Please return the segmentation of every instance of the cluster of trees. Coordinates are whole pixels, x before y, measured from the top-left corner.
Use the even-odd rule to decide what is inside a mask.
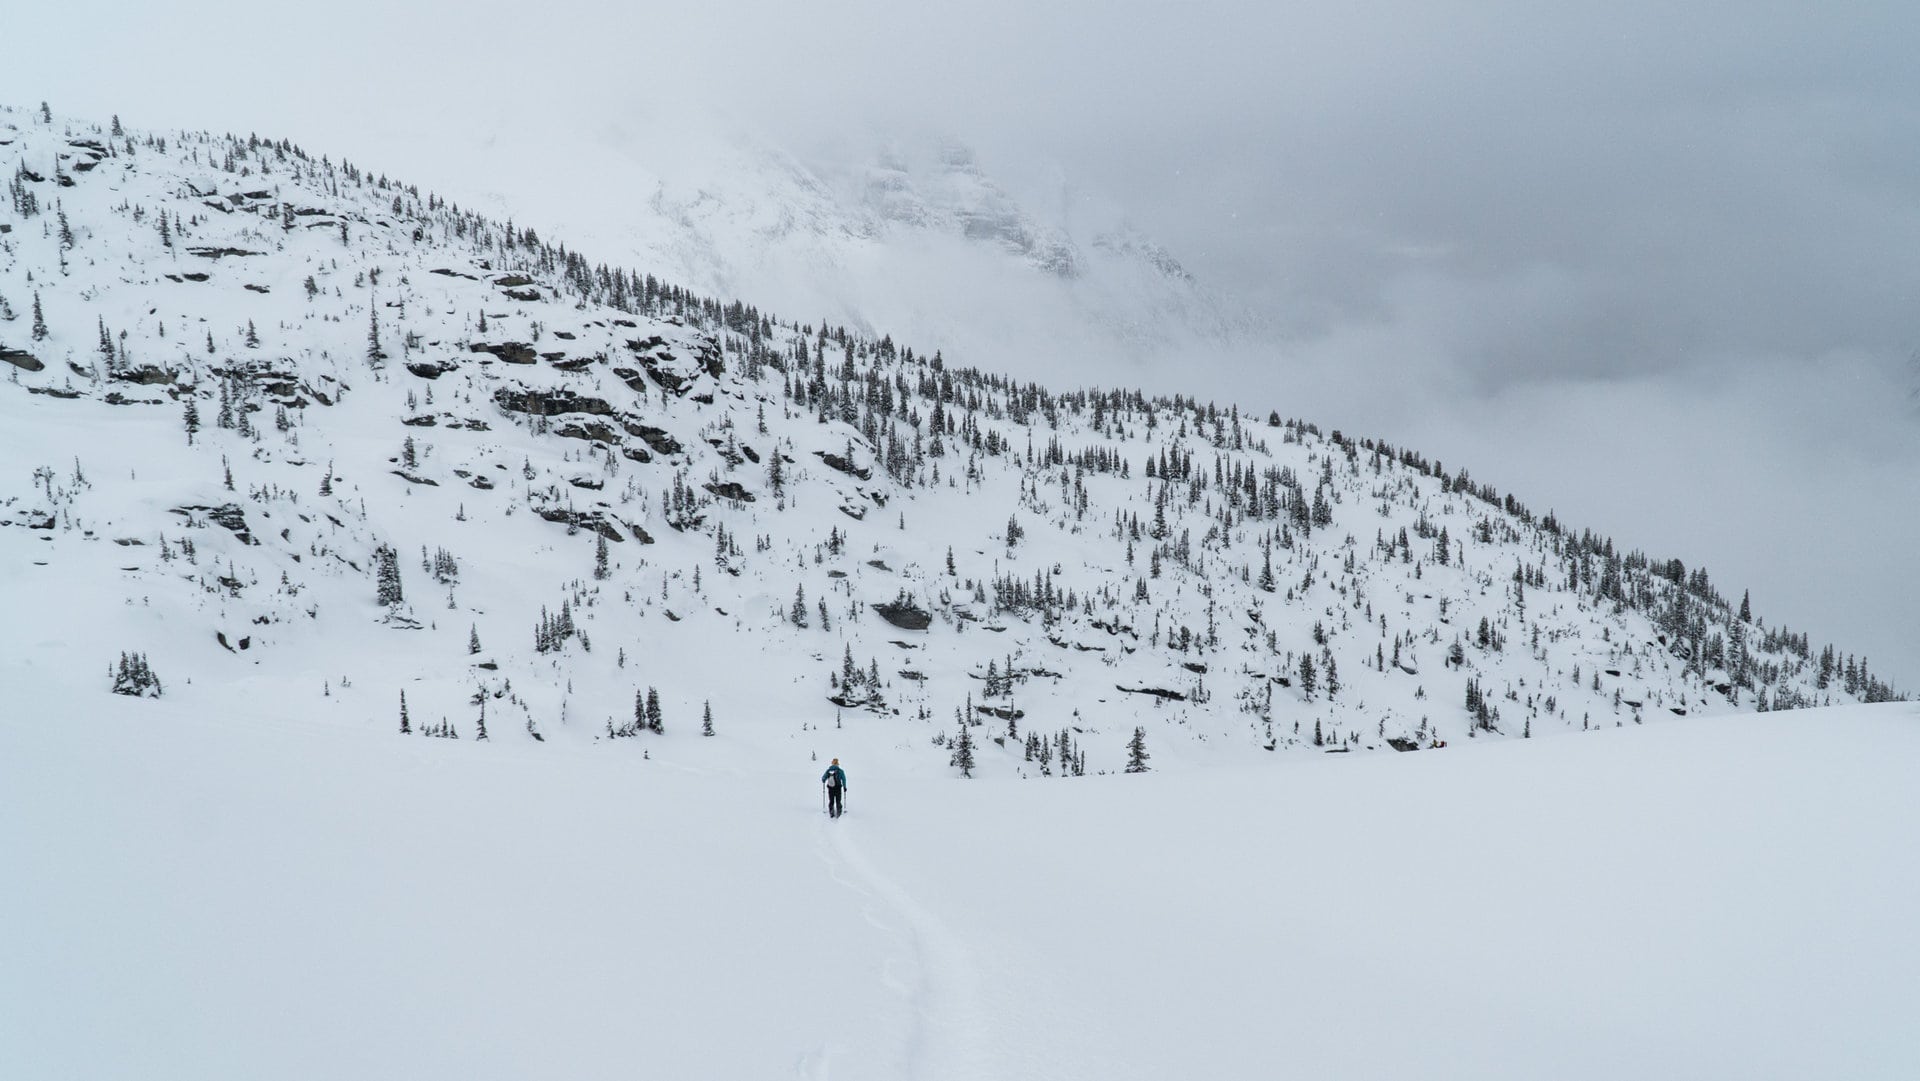
[[[122,652],[119,656],[117,663],[110,671],[112,693],[137,697],[161,697],[163,690],[161,682],[151,669],[144,652]]]

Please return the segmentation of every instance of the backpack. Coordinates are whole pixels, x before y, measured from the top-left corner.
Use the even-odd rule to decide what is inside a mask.
[[[841,787],[842,775],[840,771],[836,769],[828,771],[827,780],[827,784],[830,789],[837,789]]]

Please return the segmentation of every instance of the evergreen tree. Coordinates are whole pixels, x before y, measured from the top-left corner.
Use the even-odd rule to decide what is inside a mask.
[[[36,342],[48,338],[49,332],[44,316],[40,294],[37,289],[33,295],[31,336]]]
[[[606,580],[609,576],[609,555],[607,539],[604,533],[596,534],[597,538],[595,561],[593,576],[596,580]]]
[[[958,735],[954,742],[954,750],[950,764],[960,769],[962,777],[971,778],[971,772],[975,766],[974,748],[970,733],[970,727],[963,718]]]
[[[1149,771],[1147,763],[1150,757],[1146,747],[1144,727],[1137,725],[1128,744],[1128,760],[1124,771],[1128,773],[1140,773]]]
[[[477,624],[470,624],[470,636],[468,646],[468,650],[470,654],[478,654],[482,648],[480,640],[477,634]]]
[[[383,545],[375,550],[376,569],[377,603],[383,607],[392,607],[403,603],[404,598],[401,575],[398,566],[397,553],[390,547]]]
[[[650,686],[647,691],[645,712],[647,729],[656,734],[661,734],[664,730],[662,713],[657,690]]]
[[[411,734],[411,726],[404,691],[400,690],[400,734]]]
[[[197,395],[190,391],[185,395],[183,408],[184,424],[188,445],[193,445],[196,434],[200,431],[201,423],[197,403]]]
[[[701,734],[706,737],[711,737],[715,735],[710,700],[704,704]]]

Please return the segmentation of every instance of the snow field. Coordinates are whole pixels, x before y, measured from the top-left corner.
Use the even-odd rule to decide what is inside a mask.
[[[1920,808],[1910,777],[1920,750],[1920,710],[1904,704],[1717,719],[1413,755],[1330,756],[1167,775],[964,782],[929,777],[906,752],[849,754],[851,814],[835,824],[820,817],[813,762],[716,770],[680,760],[707,742],[689,734],[657,742],[652,760],[585,747],[406,741],[318,722],[194,717],[168,701],[119,700],[65,715],[40,702],[0,724],[0,854],[9,933],[0,939],[0,1038],[25,1077],[599,1077],[816,1078],[1483,1077],[1897,1078],[1920,1067],[1912,1016],[1920,939],[1909,916],[1920,868],[1903,833]]]

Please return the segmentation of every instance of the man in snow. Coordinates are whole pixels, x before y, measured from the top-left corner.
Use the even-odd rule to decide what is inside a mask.
[[[823,774],[821,779],[826,788],[830,816],[836,818],[841,815],[843,794],[847,788],[847,778],[836,757],[830,766]]]

